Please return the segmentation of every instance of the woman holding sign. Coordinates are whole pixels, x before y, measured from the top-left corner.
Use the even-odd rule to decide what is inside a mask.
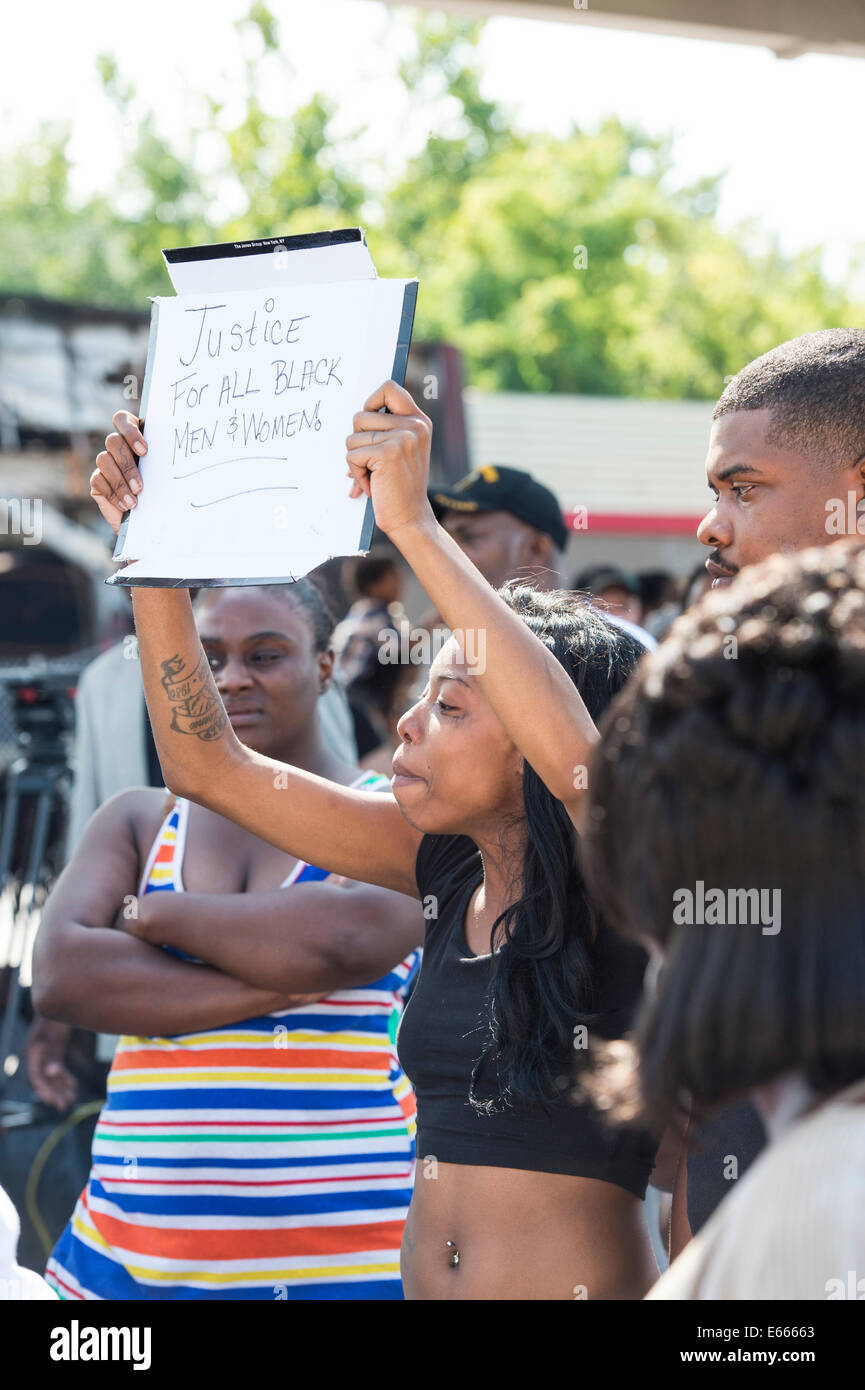
[[[427,690],[400,721],[391,797],[347,788],[245,748],[229,725],[198,638],[185,591],[136,588],[134,603],[147,702],[167,784],[287,852],[345,875],[421,898],[427,923],[424,964],[397,1038],[400,1056],[419,1098],[418,1169],[403,1245],[403,1283],[408,1298],[505,1299],[641,1298],[657,1275],[641,1205],[657,1147],[647,1134],[606,1128],[599,1114],[573,1093],[581,1056],[596,1037],[621,1037],[640,992],[645,956],[595,921],[583,889],[573,834],[583,812],[586,763],[598,737],[594,722],[633,669],[643,647],[570,595],[494,592],[435,519],[426,496],[431,424],[404,390],[389,381],[355,418],[347,455],[354,494],[371,496],[378,523],[406,559],[453,634],[433,663]],[[90,483],[101,512],[116,527],[141,482],[134,456],[147,450],[135,420],[121,412]]]

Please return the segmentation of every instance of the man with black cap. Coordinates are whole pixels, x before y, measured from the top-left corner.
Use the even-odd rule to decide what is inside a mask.
[[[430,490],[429,497],[438,520],[494,588],[498,588],[510,580],[520,580],[539,590],[561,589],[563,585],[562,564],[569,534],[556,496],[525,471],[493,464],[473,471],[452,487]],[[604,604],[604,616],[633,634],[649,649],[658,644],[645,630]],[[436,627],[439,623],[426,618],[423,626]]]
[[[430,500],[439,521],[493,587],[497,588],[513,578],[523,580],[538,589],[549,590],[561,587],[561,564],[568,537],[567,529],[557,500],[553,493],[522,470],[496,465],[476,469],[452,487],[430,490]]]

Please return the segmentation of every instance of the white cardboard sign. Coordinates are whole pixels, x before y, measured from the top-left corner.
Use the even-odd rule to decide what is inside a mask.
[[[416,281],[378,279],[287,285],[222,292],[202,292],[155,299],[142,411],[148,451],[141,463],[144,489],[121,529],[114,558],[132,561],[108,582],[173,586],[241,584],[295,580],[332,556],[354,554],[368,547],[372,526],[371,509],[364,498],[350,499],[344,441],[367,397],[388,377],[403,380],[416,294]]]

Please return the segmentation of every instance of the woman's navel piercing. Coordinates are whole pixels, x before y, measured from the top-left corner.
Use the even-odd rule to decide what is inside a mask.
[[[447,1240],[445,1243],[447,1248],[450,1252],[449,1262],[452,1267],[458,1266],[460,1259],[460,1253],[453,1241]]]

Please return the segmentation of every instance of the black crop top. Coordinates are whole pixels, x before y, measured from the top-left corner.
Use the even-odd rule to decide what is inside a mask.
[[[424,836],[417,856],[416,879],[428,920],[420,976],[400,1022],[397,1038],[399,1061],[415,1088],[418,1108],[417,1159],[435,1157],[441,1162],[561,1173],[606,1180],[644,1198],[657,1147],[647,1133],[631,1128],[611,1128],[588,1103],[575,1104],[568,1099],[552,1102],[549,1109],[514,1103],[489,1114],[478,1111],[468,1100],[472,1070],[487,1041],[486,1008],[493,958],[472,955],[463,934],[467,905],[483,874],[480,850],[467,836]],[[595,1013],[601,1016],[591,1030],[607,1038],[620,1037],[628,1029],[642,986],[646,957],[641,949],[601,927],[594,952]]]

